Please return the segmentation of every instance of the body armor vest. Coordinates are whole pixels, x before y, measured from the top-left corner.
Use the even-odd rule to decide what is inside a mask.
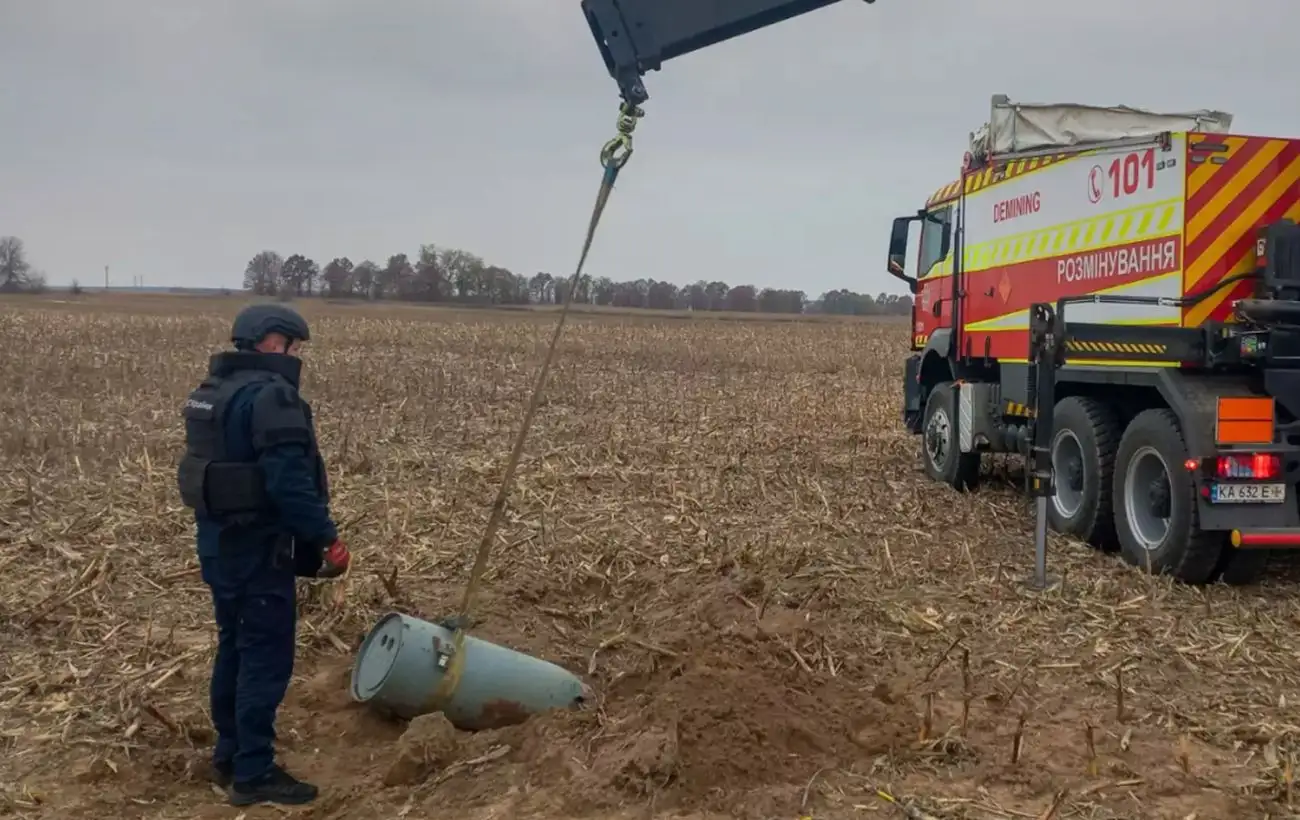
[[[248,368],[210,374],[188,397],[183,408],[186,433],[186,451],[178,468],[178,482],[182,502],[201,516],[225,524],[252,524],[259,520],[273,520],[275,507],[266,491],[263,473],[256,461],[233,460],[226,448],[226,423],[231,401],[242,388],[259,383],[268,385],[262,389],[276,389],[280,386],[293,387],[287,378],[269,370]],[[328,500],[328,486],[324,464],[316,441],[310,405],[299,397],[294,389],[293,397],[299,403],[306,422],[308,457],[313,464],[315,483],[324,500]]]

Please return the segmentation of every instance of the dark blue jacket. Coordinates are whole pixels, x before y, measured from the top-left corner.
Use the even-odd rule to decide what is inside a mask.
[[[196,514],[197,546],[200,557],[217,557],[220,539],[226,552],[246,552],[250,555],[272,549],[292,536],[300,550],[307,548],[322,549],[337,539],[337,529],[330,515],[328,500],[317,488],[315,460],[308,448],[300,443],[277,443],[258,451],[253,444],[252,415],[255,397],[269,386],[267,382],[249,384],[240,389],[231,400],[224,421],[225,444],[228,459],[234,461],[256,461],[263,470],[267,493],[275,507],[275,512],[250,525],[228,525],[223,537],[221,525],[209,518]],[[284,374],[297,389],[298,384],[296,368],[283,368]],[[214,374],[221,369],[221,355],[213,359]]]

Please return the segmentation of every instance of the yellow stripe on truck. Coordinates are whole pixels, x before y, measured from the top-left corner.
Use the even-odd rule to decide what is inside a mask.
[[[1141,240],[1180,235],[1178,229],[1170,230],[1170,225],[1176,223],[1183,204],[1182,199],[1170,199],[1132,209],[1111,211],[1089,218],[1059,225],[1042,230],[967,246],[965,253],[965,269],[969,272],[1085,251],[1097,250]]]

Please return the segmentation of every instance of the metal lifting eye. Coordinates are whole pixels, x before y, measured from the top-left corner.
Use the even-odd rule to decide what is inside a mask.
[[[626,163],[633,152],[633,145],[631,135],[620,135],[608,141],[602,149],[600,157],[601,163],[604,167],[609,168],[621,169]]]

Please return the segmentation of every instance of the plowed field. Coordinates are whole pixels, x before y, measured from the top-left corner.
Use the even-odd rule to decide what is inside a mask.
[[[303,583],[297,673],[279,721],[284,762],[324,792],[310,808],[246,810],[247,818],[833,818],[902,816],[877,788],[938,818],[1286,818],[1300,710],[1300,612],[1294,581],[1277,573],[1258,587],[1189,589],[1053,536],[1051,559],[1064,587],[1043,595],[1023,587],[1032,564],[1031,516],[1004,464],[992,459],[982,489],[966,496],[926,482],[899,416],[907,323],[738,321],[645,315],[581,316],[569,327],[520,472],[481,601],[477,634],[580,672],[599,694],[592,707],[490,732],[447,736],[432,718],[405,727],[350,703],[346,681],[355,648],[378,616],[395,609],[433,619],[453,612],[554,317],[550,314],[302,304],[314,325],[303,392],[315,405],[340,521],[357,563],[344,583]],[[215,631],[173,471],[181,450],[180,405],[222,343],[238,302],[216,298],[83,298],[0,301],[0,815],[31,819],[241,817],[203,778],[210,734],[205,690]]]

